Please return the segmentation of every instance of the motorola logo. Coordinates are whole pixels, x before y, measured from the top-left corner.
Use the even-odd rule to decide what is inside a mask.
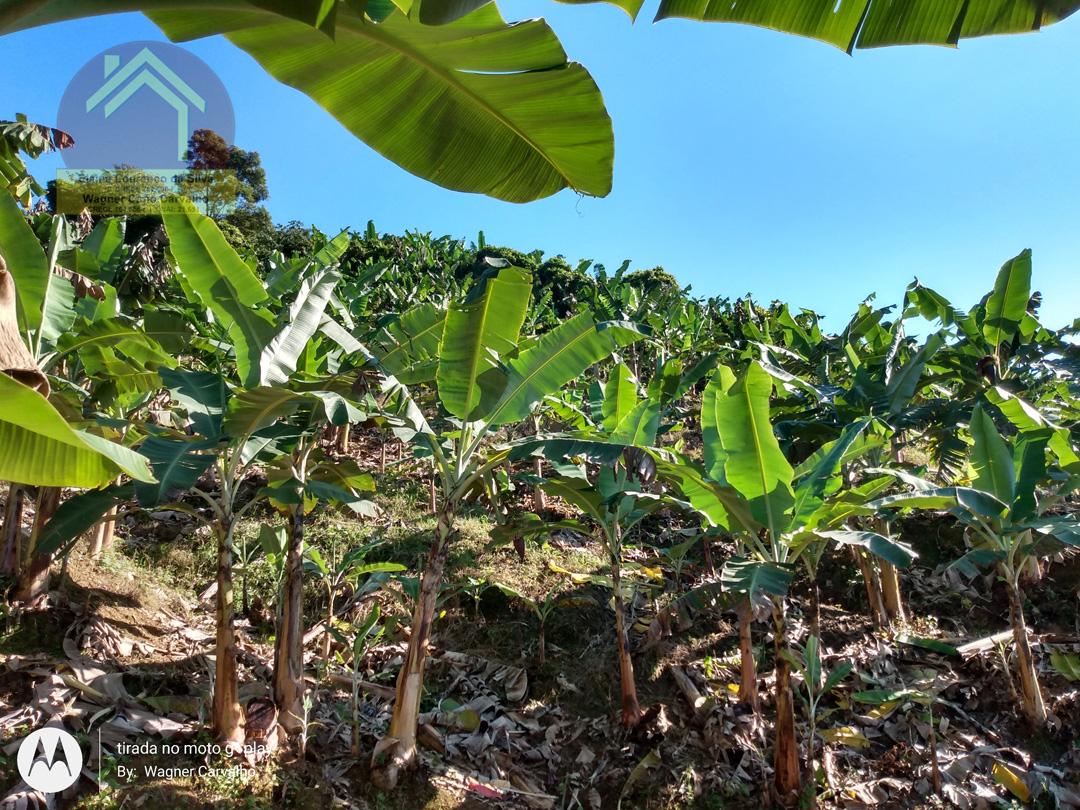
[[[75,737],[61,728],[46,726],[31,733],[21,742],[17,755],[17,764],[20,775],[31,788],[45,794],[62,792],[78,780],[83,764],[83,753]]]

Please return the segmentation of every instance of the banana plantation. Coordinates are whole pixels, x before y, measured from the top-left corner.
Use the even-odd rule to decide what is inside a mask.
[[[467,239],[381,232],[372,221],[333,235],[314,228],[258,252],[228,220],[181,196],[167,196],[149,216],[58,213],[34,161],[80,137],[17,117],[0,125],[0,773],[0,808],[527,808],[1080,807],[1080,320],[1058,329],[1040,319],[1039,254],[1003,255],[963,301],[938,293],[930,270],[891,301],[869,296],[845,322],[825,324],[810,302],[765,301],[741,291],[703,297],[662,269],[613,268],[488,243],[483,230]],[[523,203],[566,188],[601,197],[611,189],[613,130],[597,86],[541,19],[508,26],[490,2],[0,2],[0,33],[118,10],[141,10],[174,41],[222,33],[276,78],[310,96],[353,134],[405,169],[446,187]],[[1069,15],[1071,6],[973,1],[945,16],[937,4],[843,3],[823,17],[810,0],[709,7],[664,0],[656,16],[753,23],[855,49],[1025,31]],[[82,755],[62,790],[41,789],[30,776],[72,750],[57,742],[24,767],[21,741],[39,728],[66,731]],[[459,134],[414,125],[411,114],[424,108]]]

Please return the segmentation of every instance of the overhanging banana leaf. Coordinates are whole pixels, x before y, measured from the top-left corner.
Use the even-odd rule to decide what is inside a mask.
[[[212,4],[196,0],[0,0],[0,34],[59,21],[121,12],[186,9],[196,12]],[[216,10],[224,8],[245,9],[260,8],[311,25],[332,35],[338,4],[336,0],[214,0],[212,7]]]
[[[540,454],[552,461],[560,461],[567,458],[581,456],[601,465],[610,465],[620,458],[627,449],[627,445],[599,438],[592,434],[555,433],[537,435],[517,440],[506,445],[509,460],[517,460]]]
[[[302,406],[314,404],[314,398],[306,393],[301,393],[284,388],[264,386],[238,392],[231,398],[224,424],[226,431],[234,437],[247,436],[269,426],[279,419],[291,416]]]
[[[398,5],[413,15],[418,15],[420,22],[426,25],[441,25],[455,21],[492,0],[417,0],[411,7],[405,2],[398,0]],[[634,20],[643,4],[643,0],[604,0],[622,9]],[[570,4],[579,4],[599,2],[601,0],[558,0]]]
[[[174,41],[224,33],[229,40],[255,58],[272,76],[310,96],[366,144],[412,173],[450,189],[481,193],[514,203],[544,198],[568,186],[584,194],[603,196],[610,192],[614,150],[612,125],[596,82],[580,64],[569,62],[557,38],[543,19],[507,25],[492,3],[445,26],[426,26],[395,9],[379,23],[339,3],[333,39],[302,23],[257,9],[217,11],[200,4],[199,12],[150,10],[147,15]]]
[[[1080,7],[1078,0],[907,0],[900,2],[888,0],[714,0],[661,0],[656,20],[675,17],[699,20],[744,23],[809,37],[829,43],[850,53],[855,49],[908,44],[956,45],[960,39],[997,34],[1030,32],[1063,19]]]
[[[0,480],[15,481],[36,486],[93,488],[100,486],[125,473],[140,481],[153,481],[154,477],[145,458],[132,450],[98,436],[72,428],[58,411],[40,393],[0,373]]]
[[[888,508],[911,508],[935,510],[945,510],[957,507],[985,518],[998,518],[1006,511],[1007,505],[996,498],[992,494],[968,487],[942,487],[888,496],[869,502],[866,507],[877,510]]]
[[[750,513],[749,506],[743,497],[733,489],[709,479],[699,466],[681,458],[671,461],[663,459],[654,452],[658,476],[663,480],[676,486],[687,502],[712,526],[734,531],[756,532],[760,527]]]
[[[163,349],[159,340],[167,341],[186,338],[189,333],[181,326],[165,325],[152,327],[141,327],[134,322],[119,317],[77,324],[75,330],[62,336],[57,345],[57,354],[52,358],[52,362],[70,352],[78,352],[88,348],[116,348],[130,356],[135,356],[144,361],[172,365],[177,361]]]

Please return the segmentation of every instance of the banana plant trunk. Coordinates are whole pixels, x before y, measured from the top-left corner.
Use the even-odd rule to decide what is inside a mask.
[[[105,551],[111,550],[115,534],[115,519],[118,512],[118,506],[113,506],[106,513],[104,521],[95,526],[90,537],[89,552],[91,559],[98,560]]]
[[[782,599],[774,599],[773,604],[775,668],[776,682],[776,720],[773,764],[774,768],[774,785],[778,799],[783,806],[792,806],[797,802],[801,791],[801,780],[795,722],[794,697],[791,682],[791,669],[785,654],[788,650],[786,619],[786,607]]]
[[[337,452],[341,454],[347,454],[350,446],[350,424],[346,424],[338,427],[337,440]]]
[[[740,670],[739,702],[744,705],[750,707],[755,715],[759,715],[760,709],[757,678],[757,667],[754,652],[752,634],[753,611],[749,596],[740,600],[737,607],[737,615],[739,636]]]
[[[895,566],[882,558],[877,561],[882,600],[885,617],[888,622],[904,621],[906,618],[900,586],[900,576]],[[878,532],[887,537],[891,536],[889,522],[882,520],[875,520],[875,527]]]
[[[27,561],[20,560],[18,576],[13,597],[16,602],[30,603],[47,593],[49,581],[49,571],[52,561],[52,555],[39,552],[36,548],[40,534],[59,506],[61,492],[59,488],[51,487],[41,487],[38,493],[33,524],[27,548]]]
[[[820,618],[821,614],[820,597],[820,588],[817,581],[816,572],[810,572],[809,592],[809,615],[808,619],[810,635],[820,639]]]
[[[867,593],[871,617],[875,627],[885,627],[888,622],[884,601],[877,575],[869,559],[856,547],[852,545],[851,549],[856,563],[859,568],[863,578]]]
[[[900,578],[897,569],[890,563],[884,560],[879,560],[879,572],[884,608],[887,619],[891,622],[904,621],[906,617],[900,587]]]
[[[1010,618],[1016,650],[1017,667],[1019,672],[1023,712],[1034,729],[1043,729],[1047,722],[1047,710],[1042,696],[1033,654],[1029,643],[1025,617],[1023,609],[1023,597],[1018,584],[1018,572],[1003,570],[1010,608]]]
[[[24,500],[24,491],[21,485],[12,482],[9,486],[3,521],[0,525],[0,538],[2,553],[0,560],[0,573],[7,574],[13,574],[17,572],[18,559],[21,536],[21,525]]]
[[[428,643],[456,516],[457,501],[447,497],[438,515],[435,537],[422,574],[420,590],[415,606],[407,651],[397,680],[394,708],[387,737],[376,746],[372,760],[371,780],[381,790],[394,790],[401,773],[416,764],[417,729]]]
[[[234,605],[231,539],[231,523],[225,522],[216,526],[218,554],[216,609],[216,649],[215,678],[212,711],[212,729],[216,735],[227,743],[242,744],[244,740],[242,710],[239,702],[234,619]]]
[[[616,636],[620,675],[621,714],[622,724],[628,728],[633,728],[640,722],[642,714],[637,695],[635,678],[626,625],[626,614],[621,585],[621,566],[617,557],[613,557],[612,568],[613,599],[616,618]]]
[[[279,725],[287,735],[299,733],[303,726],[303,708],[304,678],[303,674],[302,569],[304,549],[304,506],[302,501],[289,511],[289,528],[282,593],[282,609],[280,613],[275,645],[274,696],[278,709]]]
[[[539,483],[533,487],[533,511],[541,516],[547,507],[546,493]],[[542,455],[536,455],[533,460],[535,476],[540,480],[543,476],[543,459]],[[536,437],[539,437],[541,430],[540,420],[538,416],[534,416],[532,421],[533,425],[533,432]]]

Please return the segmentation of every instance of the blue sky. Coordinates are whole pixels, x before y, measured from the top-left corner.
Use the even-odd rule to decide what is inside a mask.
[[[1034,250],[1035,286],[1045,294],[1044,320],[1056,328],[1079,314],[1080,220],[1080,82],[1074,81],[1080,44],[1080,16],[1035,34],[965,41],[959,49],[916,47],[861,51],[852,57],[820,43],[743,26],[650,20],[654,9],[647,4],[637,25],[611,5],[565,6],[543,0],[512,0],[499,4],[507,20],[546,16],[572,58],[587,64],[603,91],[617,133],[614,189],[606,199],[581,198],[567,191],[537,203],[515,205],[440,189],[401,170],[358,141],[306,97],[271,80],[249,57],[219,38],[188,45],[223,79],[236,107],[238,145],[261,152],[270,179],[270,208],[277,221],[296,219],[330,230],[374,220],[380,231],[420,230],[473,238],[483,228],[489,242],[601,261],[611,268],[628,258],[636,268],[662,265],[700,294],[738,295],[751,290],[759,299],[781,298],[823,312],[834,330],[871,291],[891,304],[915,275],[966,308],[988,289],[1000,264],[1027,246]],[[162,38],[156,27],[135,14],[57,25],[0,38],[1,118],[20,111],[45,124],[53,121],[66,82],[91,56],[121,41]],[[50,177],[58,163],[42,160],[35,171]]]

